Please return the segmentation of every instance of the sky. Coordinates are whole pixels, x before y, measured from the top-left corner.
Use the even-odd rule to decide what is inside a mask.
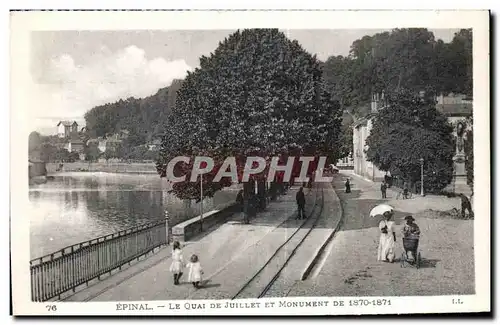
[[[220,42],[230,35],[235,30],[163,31],[39,31],[31,33],[30,69],[32,80],[33,95],[39,105],[31,108],[30,113],[32,127],[43,134],[55,134],[58,120],[76,120],[82,128],[85,123],[83,115],[93,107],[128,97],[145,97],[156,93],[158,89],[169,86],[173,79],[185,78],[188,71],[199,66],[199,57],[213,52]],[[295,39],[309,52],[317,55],[318,59],[324,60],[333,55],[348,55],[352,42],[366,35],[371,35],[385,31],[378,29],[353,29],[349,30],[291,30],[285,31],[290,39]],[[431,30],[436,38],[448,42],[452,39],[456,29]]]

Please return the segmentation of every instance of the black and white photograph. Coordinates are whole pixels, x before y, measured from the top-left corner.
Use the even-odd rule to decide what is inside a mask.
[[[490,311],[490,251],[489,11],[419,12],[351,12],[343,26],[340,12],[313,13],[175,12],[142,12],[11,12],[11,34],[19,37],[11,45],[12,83],[11,132],[12,162],[11,232],[14,309],[20,314],[73,315],[98,313],[104,315],[252,315],[375,314]],[[447,28],[446,19],[456,21]]]

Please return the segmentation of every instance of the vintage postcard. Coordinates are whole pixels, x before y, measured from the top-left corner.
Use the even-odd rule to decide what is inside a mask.
[[[445,11],[93,11],[11,12],[11,248],[13,309],[15,315],[343,315],[490,312],[490,192],[489,11]]]

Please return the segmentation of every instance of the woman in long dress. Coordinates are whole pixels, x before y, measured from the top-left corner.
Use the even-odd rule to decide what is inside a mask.
[[[384,219],[379,223],[380,237],[378,250],[378,254],[377,261],[393,262],[394,260],[395,254],[394,250],[396,238],[395,229],[395,225],[393,221],[391,221],[393,214],[392,210],[391,212],[384,212]]]
[[[179,280],[183,273],[182,274],[183,264],[183,257],[182,250],[178,241],[175,241],[173,245],[172,258],[172,263],[170,267],[170,272],[172,272],[174,277],[174,285],[178,285],[179,284]]]

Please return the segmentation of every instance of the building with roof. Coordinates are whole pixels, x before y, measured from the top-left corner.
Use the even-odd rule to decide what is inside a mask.
[[[78,123],[75,121],[60,121],[57,125],[57,133],[58,137],[63,138],[69,137],[73,134],[78,133]]]
[[[147,146],[149,151],[155,151],[160,149],[161,145],[161,140],[157,139],[156,139],[147,144]]]
[[[76,152],[81,153],[85,150],[84,149],[85,146],[83,141],[79,139],[71,139],[66,143],[64,148],[70,152]]]

